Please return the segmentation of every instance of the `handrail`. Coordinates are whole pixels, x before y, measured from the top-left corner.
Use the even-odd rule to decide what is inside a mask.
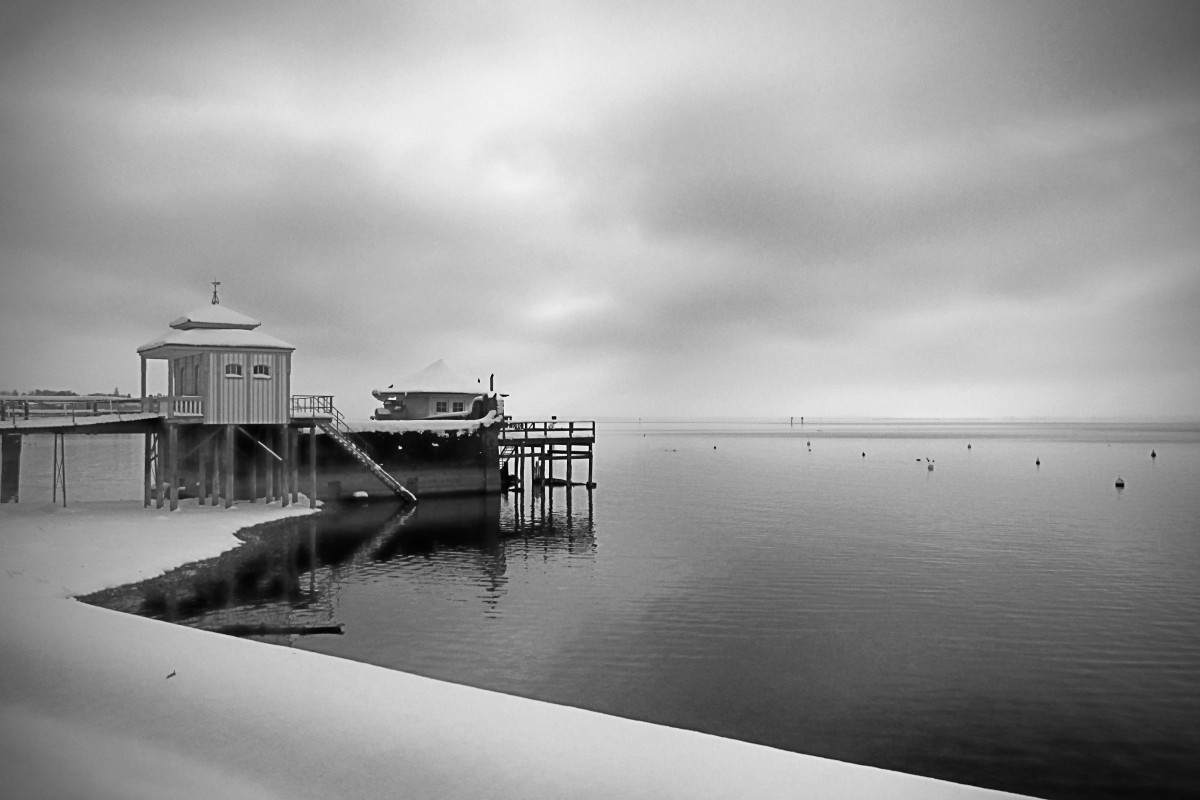
[[[0,398],[0,420],[37,417],[86,417],[146,413],[161,414],[168,417],[203,417],[204,401],[202,396],[152,396],[143,398],[107,396],[35,396]]]
[[[501,432],[501,437],[510,432],[520,435],[521,439],[540,438],[561,438],[565,435],[569,437],[579,436],[595,438],[595,420],[571,421],[554,421],[525,421],[521,422],[507,421]]]

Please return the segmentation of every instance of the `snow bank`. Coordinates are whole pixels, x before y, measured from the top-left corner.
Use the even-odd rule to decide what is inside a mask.
[[[364,798],[405,796],[451,798],[896,798],[997,798],[1011,795],[841,763],[474,689],[319,655],[195,630],[77,603],[70,596],[145,577],[187,561],[214,555],[234,545],[236,528],[308,509],[245,504],[229,510],[186,504],[171,514],[123,502],[60,507],[0,505],[0,675],[0,764],[10,796],[114,798]]]

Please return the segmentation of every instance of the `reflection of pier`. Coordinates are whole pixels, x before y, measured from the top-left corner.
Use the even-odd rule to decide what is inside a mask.
[[[548,421],[508,422],[500,434],[500,455],[511,488],[522,489],[527,481],[535,485],[582,485],[593,489],[593,449],[595,442],[595,421],[572,421],[560,422],[553,419]],[[574,465],[577,460],[587,461],[587,480],[577,484],[574,478]],[[565,462],[565,477],[556,478],[554,473],[555,461]]]
[[[248,531],[247,543],[208,561],[190,565],[138,584],[106,590],[82,599],[94,604],[208,630],[287,644],[298,635],[342,632],[337,612],[340,587],[348,583],[383,580],[448,582],[478,586],[490,613],[505,595],[510,560],[542,559],[556,552],[573,559],[594,557],[595,545],[590,502],[585,513],[567,512],[550,497],[538,514],[536,502],[527,514],[522,504],[511,505],[498,494],[456,498],[435,498],[407,506],[392,502],[334,507],[319,515],[275,522]]]

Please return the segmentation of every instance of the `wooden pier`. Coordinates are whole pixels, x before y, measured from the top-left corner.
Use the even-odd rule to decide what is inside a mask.
[[[528,485],[579,485],[594,488],[594,463],[595,421],[552,421],[508,421],[500,433],[500,455],[509,488],[520,489]],[[575,481],[575,461],[586,461],[586,481]],[[565,462],[564,476],[559,478],[555,476],[555,462]]]

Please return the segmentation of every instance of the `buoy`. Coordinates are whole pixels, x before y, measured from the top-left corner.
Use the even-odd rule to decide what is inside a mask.
[[[1154,459],[1156,458],[1156,453],[1153,449],[1151,453],[1151,458]]]
[[[933,471],[934,467],[933,463],[929,463],[927,466],[927,470],[929,471]]]
[[[1040,456],[1039,458],[1035,460],[1035,466],[1040,466]]]
[[[967,448],[968,450],[972,449],[972,445],[969,443],[968,442]]]
[[[865,455],[866,455],[864,451],[862,454],[862,458],[863,456],[865,459]]]
[[[1118,477],[1115,483],[1115,487],[1122,490],[1125,486],[1124,478]]]

